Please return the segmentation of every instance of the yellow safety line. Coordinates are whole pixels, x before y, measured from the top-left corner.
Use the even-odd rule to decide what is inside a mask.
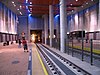
[[[48,75],[48,73],[45,66],[44,65],[40,56],[37,50],[36,51],[41,64],[44,71],[45,75]]]

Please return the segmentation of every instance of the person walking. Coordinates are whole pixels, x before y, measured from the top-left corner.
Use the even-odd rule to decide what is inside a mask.
[[[27,51],[28,53],[27,41],[26,42],[25,38],[23,38],[22,42],[24,50],[24,52]]]

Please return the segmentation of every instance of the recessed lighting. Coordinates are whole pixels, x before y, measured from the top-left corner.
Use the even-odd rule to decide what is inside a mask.
[[[14,4],[13,0],[12,3]]]
[[[20,14],[22,15],[21,11]]]
[[[17,10],[19,10],[18,8]]]
[[[74,4],[69,4],[72,6]]]
[[[83,8],[83,4],[81,7]]]
[[[32,4],[32,2],[29,3]]]
[[[14,5],[13,3],[14,7],[16,7],[15,3]]]
[[[89,2],[85,3],[88,4],[88,3]]]
[[[22,9],[22,6],[20,4],[20,9]]]
[[[75,0],[77,1],[79,0]]]

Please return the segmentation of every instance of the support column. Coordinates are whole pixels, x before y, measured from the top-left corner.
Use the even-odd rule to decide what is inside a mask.
[[[47,44],[48,32],[48,15],[46,15],[48,14],[44,15],[44,26],[45,38],[45,44]]]
[[[49,26],[50,30],[50,45],[52,48],[52,41],[54,33],[54,24],[53,11],[53,6],[51,5],[49,5],[49,24],[50,28]]]
[[[27,22],[28,28],[28,41],[31,42],[31,36],[30,31],[31,29],[29,16],[28,17],[28,24]]]
[[[67,35],[66,30],[67,22],[66,9],[66,3],[65,5],[66,1],[65,3],[66,0],[60,0],[60,50],[61,52],[65,52],[65,43],[67,39],[66,40],[67,36],[66,38]]]
[[[99,1],[99,6],[98,11],[99,9],[98,16],[98,31],[100,31],[100,0]]]

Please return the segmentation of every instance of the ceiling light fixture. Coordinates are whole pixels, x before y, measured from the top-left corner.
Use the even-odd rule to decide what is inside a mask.
[[[74,11],[73,9],[72,12]]]
[[[14,7],[16,7],[15,3],[14,5],[13,3]]]
[[[74,4],[69,4],[72,6]]]
[[[88,4],[88,3],[89,2],[85,3]]]
[[[83,8],[83,4],[81,7]]]
[[[12,3],[14,4],[13,0]]]
[[[17,10],[19,10],[18,8]]]
[[[77,1],[79,0],[75,0]]]
[[[20,9],[22,9],[22,6],[20,4]]]
[[[28,15],[31,16],[31,14]]]
[[[32,4],[32,2],[29,3]]]
[[[28,0],[26,0],[26,3],[28,3]]]
[[[22,15],[21,11],[20,14]]]

